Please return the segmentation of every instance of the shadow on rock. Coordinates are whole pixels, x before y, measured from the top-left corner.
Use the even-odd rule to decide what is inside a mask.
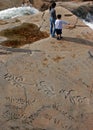
[[[63,40],[76,43],[85,45],[92,46],[93,46],[93,42],[85,39],[79,38],[68,37],[64,37]]]

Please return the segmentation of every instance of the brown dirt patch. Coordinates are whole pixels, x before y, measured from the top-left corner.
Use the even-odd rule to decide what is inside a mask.
[[[58,62],[62,59],[64,59],[64,57],[56,56],[56,57],[52,59],[56,62]]]
[[[49,34],[46,32],[41,32],[38,26],[34,24],[27,23],[23,23],[22,25],[15,27],[11,29],[7,29],[0,32],[0,36],[1,35],[8,37],[8,40],[1,43],[3,46],[14,47],[18,47],[22,46],[26,44],[30,44],[41,39],[43,39],[49,37]]]

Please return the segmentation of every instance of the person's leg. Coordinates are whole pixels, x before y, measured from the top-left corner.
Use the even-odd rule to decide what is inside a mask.
[[[57,36],[57,40],[60,40],[60,32],[59,31],[61,30],[57,29],[56,30]]]
[[[57,37],[56,37],[58,40],[58,29],[55,29],[55,32]]]
[[[55,34],[55,19],[53,19],[52,23],[53,21],[53,26],[52,35],[54,38]]]
[[[52,37],[53,29],[53,21],[51,17],[50,19],[50,34]]]
[[[60,33],[60,39],[62,39],[62,35]]]
[[[58,34],[59,32],[59,39],[62,39],[62,34],[61,36],[62,32],[62,29],[59,29]]]
[[[62,28],[60,31],[60,40],[62,37]]]

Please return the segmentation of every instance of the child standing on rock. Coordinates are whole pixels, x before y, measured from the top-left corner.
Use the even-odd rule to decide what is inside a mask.
[[[58,13],[57,18],[55,22],[55,29],[57,36],[57,40],[60,40],[62,38],[61,33],[62,35],[62,30],[63,24],[68,24],[69,26],[69,23],[65,21],[61,20],[61,14],[59,14]]]

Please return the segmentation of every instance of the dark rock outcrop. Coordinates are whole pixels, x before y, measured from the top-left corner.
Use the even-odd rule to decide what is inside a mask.
[[[89,6],[81,6],[76,9],[75,9],[71,12],[73,13],[77,16],[83,19],[86,19],[88,14],[93,15],[93,6],[91,5],[92,6],[87,5]]]

